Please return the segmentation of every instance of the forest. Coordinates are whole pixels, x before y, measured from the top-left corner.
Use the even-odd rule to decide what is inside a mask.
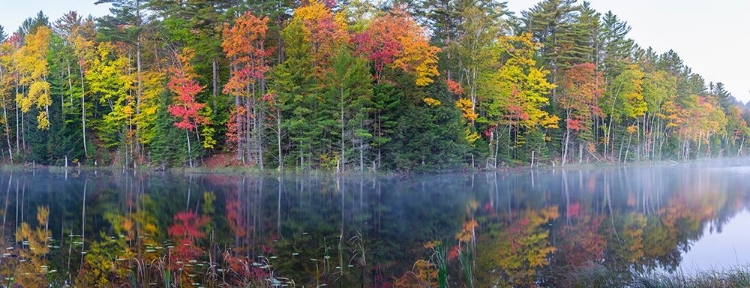
[[[338,172],[391,171],[399,172],[584,163],[683,160],[742,155],[750,114],[719,82],[708,81],[685,64],[676,51],[655,51],[628,38],[630,26],[612,12],[595,11],[588,2],[569,0],[545,0],[518,14],[509,11],[504,2],[473,0],[395,0],[386,2],[318,0],[211,1],[99,0],[90,5],[111,5],[110,14],[96,19],[72,11],[53,19],[42,12],[28,19],[14,32],[0,28],[0,128],[0,158],[5,164],[82,165],[130,168],[200,167],[214,165],[245,167],[256,170],[325,170]]]

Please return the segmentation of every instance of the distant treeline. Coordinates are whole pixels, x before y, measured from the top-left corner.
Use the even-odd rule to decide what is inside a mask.
[[[673,50],[660,54],[628,39],[629,25],[611,12],[599,13],[586,2],[546,0],[515,16],[502,2],[468,0],[447,1],[437,0],[385,1],[382,7],[365,0],[334,2],[268,0],[264,1],[168,1],[98,0],[111,5],[111,14],[97,19],[69,12],[53,22],[41,12],[9,35],[0,30],[0,92],[3,162],[62,165],[65,158],[74,163],[139,167],[201,166],[204,162],[230,159],[219,164],[243,165],[257,169],[288,169],[422,171],[476,167],[583,162],[621,162],[742,155],[750,114],[720,83],[708,82],[691,70]]]

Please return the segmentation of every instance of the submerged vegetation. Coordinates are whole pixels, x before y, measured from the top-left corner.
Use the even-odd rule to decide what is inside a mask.
[[[720,83],[706,80],[686,65],[675,51],[659,52],[628,39],[629,25],[612,12],[597,12],[586,2],[546,0],[519,14],[510,13],[501,1],[388,1],[378,4],[371,1],[149,1],[99,0],[95,4],[111,5],[111,14],[96,19],[71,12],[51,18],[41,12],[25,21],[15,32],[0,28],[0,138],[0,157],[4,163],[33,163],[43,165],[78,165],[165,169],[169,167],[224,166],[283,171],[426,171],[523,165],[676,160],[743,155],[750,114]]]

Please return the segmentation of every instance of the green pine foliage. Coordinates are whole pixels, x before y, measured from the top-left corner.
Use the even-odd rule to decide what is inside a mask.
[[[692,70],[674,50],[660,52],[629,39],[630,25],[613,12],[598,12],[587,2],[571,0],[544,0],[515,17],[503,3],[441,0],[407,1],[392,7],[376,7],[366,2],[309,1],[304,4],[283,0],[256,2],[204,1],[99,0],[112,5],[110,14],[94,20],[71,12],[53,21],[41,12],[25,21],[12,35],[0,26],[0,84],[1,110],[0,161],[7,163],[67,164],[112,165],[119,167],[183,167],[189,163],[215,163],[214,159],[231,159],[220,165],[244,165],[249,169],[263,169],[259,164],[282,171],[324,170],[339,173],[378,171],[415,172],[475,168],[575,163],[677,160],[745,155],[745,141],[750,135],[750,108],[737,101],[722,82],[706,79]],[[167,82],[182,70],[202,88],[193,99],[178,99],[175,92],[190,85]],[[248,12],[269,19],[265,27],[233,27],[235,18]],[[596,74],[589,82],[567,81],[579,66],[592,67]],[[45,25],[54,31],[46,44],[27,40]],[[51,103],[38,103],[44,91],[48,82]],[[179,56],[184,52],[193,55],[186,70]],[[180,114],[196,116],[195,123],[177,121]],[[222,37],[227,29],[238,29],[237,38]],[[233,48],[230,58],[221,47]],[[410,31],[420,25],[425,33]],[[234,117],[238,109],[250,112]]]

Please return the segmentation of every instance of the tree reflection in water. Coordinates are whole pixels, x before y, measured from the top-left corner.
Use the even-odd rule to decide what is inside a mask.
[[[637,272],[676,271],[683,256],[702,236],[708,224],[717,232],[749,203],[748,178],[729,169],[717,170],[704,163],[661,166],[526,171],[514,173],[451,174],[415,177],[403,180],[372,176],[328,177],[288,176],[268,178],[237,175],[191,175],[73,172],[72,176],[43,172],[8,172],[1,174],[2,220],[0,271],[2,285],[30,287],[71,283],[81,286],[256,286],[263,287],[324,285],[336,287],[408,287],[569,286],[572,275],[587,269],[605,268],[627,282]]]

